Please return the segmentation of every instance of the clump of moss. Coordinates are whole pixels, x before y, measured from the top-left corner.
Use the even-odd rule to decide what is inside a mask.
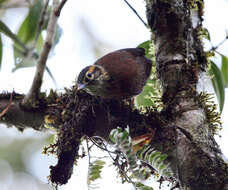
[[[48,154],[53,154],[57,155],[58,159],[58,163],[54,166],[50,166],[51,171],[50,172],[49,180],[55,185],[59,185],[66,184],[71,176],[73,170],[73,166],[79,155],[78,156],[79,147],[81,143],[83,135],[83,130],[88,123],[92,123],[93,119],[89,120],[87,119],[92,117],[92,109],[91,109],[93,98],[87,94],[79,91],[73,87],[70,89],[65,89],[64,93],[57,96],[53,91],[49,97],[50,106],[52,106],[56,109],[52,109],[52,112],[48,113],[45,117],[45,122],[48,127],[50,126],[55,128],[57,132],[56,141],[52,144],[44,148],[43,153]],[[55,102],[52,101],[55,100]]]
[[[204,108],[208,124],[209,124],[209,129],[211,129],[211,130],[214,135],[219,133],[217,132],[222,129],[221,117],[220,113],[217,110],[217,106],[212,99],[214,99],[213,98],[212,94],[208,94],[203,92],[201,92],[197,97],[198,102],[201,107]]]

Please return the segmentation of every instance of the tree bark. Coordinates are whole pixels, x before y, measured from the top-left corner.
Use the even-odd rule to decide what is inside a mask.
[[[130,130],[130,134],[132,138],[148,133],[155,133],[155,134],[149,145],[154,149],[168,155],[168,163],[172,171],[172,177],[178,181],[181,190],[224,190],[228,189],[228,168],[222,157],[222,153],[214,139],[214,133],[216,124],[212,123],[210,111],[206,102],[206,96],[199,94],[196,90],[199,74],[206,70],[207,62],[200,39],[199,33],[201,28],[202,17],[202,8],[201,3],[197,4],[198,9],[197,14],[198,19],[197,24],[192,22],[192,17],[191,2],[186,0],[146,0],[147,16],[149,25],[153,33],[156,50],[156,63],[158,76],[162,83],[164,109],[160,112],[154,111],[148,108],[147,113],[143,113],[121,101],[106,101],[79,91],[75,88],[67,89],[65,93],[61,94],[52,94],[47,97],[41,98],[37,107],[31,110],[24,110],[20,103],[25,96],[14,93],[12,102],[9,107],[9,102],[11,94],[2,94],[0,97],[0,113],[6,112],[0,119],[1,122],[15,126],[19,129],[22,130],[28,127],[38,130],[45,130],[44,124],[51,125],[56,128],[58,135],[58,139],[52,151],[57,154],[59,160],[56,166],[52,166],[50,179],[53,183],[60,184],[66,184],[71,175],[74,161],[79,155],[77,151],[80,144],[81,137],[85,136],[100,136],[109,142],[109,137],[110,131],[118,126],[123,128],[129,126]]]
[[[154,35],[154,39],[156,50],[156,63],[158,76],[162,83],[163,91],[163,100],[165,107],[164,112],[167,113],[168,126],[164,131],[172,130],[172,133],[164,132],[155,135],[155,139],[151,144],[158,144],[161,150],[169,154],[171,158],[171,165],[174,176],[179,182],[181,189],[195,190],[226,189],[228,172],[226,164],[222,158],[222,154],[213,136],[213,129],[209,121],[210,119],[205,106],[200,103],[200,96],[196,91],[196,87],[198,80],[199,73],[205,71],[206,67],[206,59],[200,39],[200,30],[202,26],[202,11],[203,1],[196,3],[197,11],[193,8],[192,1],[182,0],[173,0],[169,1],[163,0],[146,0],[147,15],[148,23]],[[164,146],[167,136],[172,134],[170,138],[174,144],[168,148]],[[197,22],[193,22],[193,17],[196,17]]]

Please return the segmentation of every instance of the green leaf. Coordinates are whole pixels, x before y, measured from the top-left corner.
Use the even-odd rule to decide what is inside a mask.
[[[36,64],[35,60],[33,58],[29,57],[17,56],[16,61],[15,67],[12,69],[12,72],[14,72],[19,69],[29,67],[34,67]]]
[[[143,184],[141,182],[137,182],[136,185],[137,190],[153,190],[153,188]]]
[[[42,0],[35,0],[33,4],[30,7],[29,12],[19,29],[17,36],[20,40],[21,41],[27,45],[32,44],[35,39],[37,27],[39,22],[41,12],[42,8],[43,2]],[[34,51],[32,52],[28,50],[27,51],[23,51],[15,42],[14,46],[14,50],[15,68],[12,70],[15,71],[21,68],[28,67],[32,67],[36,65],[37,61],[38,55],[41,51],[44,43],[41,34],[40,34],[35,47]]]
[[[36,0],[34,4],[30,7],[29,12],[27,16],[21,26],[18,32],[18,36],[22,42],[27,43],[30,41],[34,40],[36,33],[37,27],[39,22],[40,16],[42,9],[43,1],[41,0]]]
[[[153,90],[154,92],[153,85],[150,84],[154,82],[152,79],[149,79],[142,92],[137,96],[136,97],[136,103],[137,107],[144,106],[142,107],[153,106],[154,104],[154,102],[152,98],[151,97]]]
[[[160,107],[160,104],[158,104],[159,100],[161,97],[161,88],[159,82],[156,77],[156,68],[155,64],[153,64],[152,65],[151,74],[149,79],[148,79],[147,83],[144,88],[142,92],[136,98],[136,106],[139,107],[144,107],[153,106]],[[145,49],[146,57],[150,59],[154,63],[155,61],[155,50],[153,41],[149,40],[144,42],[137,46]]]
[[[222,57],[222,63],[221,70],[224,82],[224,85],[226,89],[228,86],[228,57],[227,57],[223,55],[221,55]]]
[[[88,184],[92,184],[90,183],[92,182],[100,178],[101,178],[101,171],[105,164],[105,162],[101,160],[96,160],[90,164],[89,169],[88,180]]]
[[[37,52],[30,52],[30,54],[26,55],[24,55],[15,45],[14,49],[15,67],[12,71],[14,72],[15,71],[19,69],[29,67],[33,67],[37,64],[38,58],[39,55],[37,55],[41,52],[44,42],[42,35],[40,35],[37,42],[36,47],[35,47]],[[49,69],[47,69],[47,71],[50,76],[54,82],[55,84],[55,80]]]
[[[44,40],[41,34],[40,34],[36,44],[36,47],[35,48],[38,53],[41,53],[44,43]]]
[[[10,38],[17,44],[24,49],[26,49],[25,46],[20,40],[10,29],[7,25],[0,20],[0,32],[4,33],[4,34]]]
[[[145,54],[148,55],[149,55],[149,51],[151,42],[151,40],[147,40],[149,41],[146,41],[138,45],[137,47],[142,48],[146,49],[145,50]]]
[[[37,63],[39,55],[42,50],[43,45],[44,43],[44,39],[43,41],[42,35],[40,35],[36,44],[35,51],[28,53],[30,54],[25,54],[16,46],[14,46],[14,52],[15,66],[12,71],[13,72],[14,72],[19,69],[29,67],[34,67]],[[55,81],[52,75],[48,69],[47,70],[53,80],[54,81]]]
[[[209,72],[212,76],[212,81],[213,87],[217,97],[219,104],[220,112],[222,112],[225,100],[224,84],[221,71],[220,70],[212,60],[211,62],[211,66]]]
[[[0,68],[1,70],[2,61],[2,57],[3,49],[2,38],[0,34]]]

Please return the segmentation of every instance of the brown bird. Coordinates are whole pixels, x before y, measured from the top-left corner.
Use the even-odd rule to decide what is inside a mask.
[[[99,96],[105,99],[116,99],[118,100],[123,99],[127,99],[140,94],[144,87],[146,82],[150,75],[152,64],[150,60],[145,57],[145,50],[142,48],[130,48],[126,49],[123,49],[112,52],[102,57],[96,61],[93,65],[85,67],[79,74],[77,82],[79,90],[83,89],[90,94],[95,96]]]

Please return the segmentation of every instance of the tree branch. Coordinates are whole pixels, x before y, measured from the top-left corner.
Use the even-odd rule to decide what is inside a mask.
[[[8,93],[0,94],[0,112],[2,113],[5,108],[8,107],[6,111],[2,117],[0,119],[0,123],[3,123],[9,126],[15,126],[18,130],[22,131],[27,128],[32,128],[36,130],[42,131],[43,129],[44,119],[46,108],[38,110],[35,112],[28,112],[21,108],[20,104],[22,99],[24,98],[24,96],[20,94],[14,92],[12,93]],[[10,98],[12,102],[8,108]]]
[[[67,1],[68,0],[62,0],[59,5],[55,11],[55,14],[58,18],[60,15],[60,13],[63,7]]]
[[[78,157],[78,151],[81,141],[81,137],[86,136],[90,137],[97,136],[101,137],[109,142],[109,137],[110,131],[118,126],[123,128],[129,126],[131,135],[132,137],[139,136],[143,134],[151,132],[163,125],[160,113],[151,110],[145,115],[136,110],[132,110],[132,107],[121,101],[107,100],[100,99],[97,97],[93,97],[82,91],[81,92],[74,88],[70,89],[66,89],[65,93],[58,95],[54,93],[46,97],[42,107],[38,109],[26,111],[19,105],[24,96],[19,94],[14,93],[13,102],[3,117],[0,118],[0,122],[15,126],[20,130],[31,127],[36,130],[43,130],[45,124],[55,128],[57,132],[58,136],[56,144],[52,145],[43,152],[48,153],[48,152],[55,153],[58,157],[58,162],[56,166],[51,166],[51,174],[50,179],[53,184],[65,184],[71,176],[74,162]],[[10,94],[0,94],[0,114],[9,103]]]
[[[22,102],[22,106],[27,109],[36,108],[39,103],[39,97],[44,71],[46,67],[46,63],[47,61],[48,55],[51,49],[54,36],[56,28],[57,20],[59,15],[56,15],[56,10],[62,11],[61,10],[61,9],[64,4],[62,1],[59,5],[58,0],[54,0],[51,14],[47,29],[47,34],[45,42],[37,64],[36,71],[33,81],[32,85],[29,91],[26,95]],[[61,6],[61,8],[58,7]]]

